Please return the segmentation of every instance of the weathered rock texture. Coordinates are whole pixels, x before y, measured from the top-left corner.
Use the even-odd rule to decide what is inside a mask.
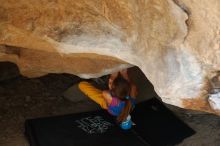
[[[154,86],[155,90],[165,102],[182,107],[212,112],[216,112],[210,106],[208,102],[208,95],[212,90],[211,78],[215,76],[215,72],[220,70],[220,0],[203,0],[199,1],[195,0],[43,0],[39,1],[33,0],[0,0],[0,61],[8,61],[16,63],[23,75],[31,77],[41,76],[50,73],[71,73],[85,78],[96,77],[113,72],[117,70],[135,65],[141,69]]]

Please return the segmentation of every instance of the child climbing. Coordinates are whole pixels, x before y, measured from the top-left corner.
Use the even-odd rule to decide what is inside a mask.
[[[130,129],[132,125],[132,123],[130,113],[133,109],[135,104],[135,98],[137,94],[137,90],[135,85],[130,81],[127,74],[127,70],[117,73],[113,74],[110,76],[108,85],[110,90],[106,90],[102,91],[96,88],[91,84],[87,82],[80,82],[79,87],[81,91],[94,101],[99,104],[102,108],[107,110],[110,114],[117,117],[117,121],[120,125],[122,129]]]

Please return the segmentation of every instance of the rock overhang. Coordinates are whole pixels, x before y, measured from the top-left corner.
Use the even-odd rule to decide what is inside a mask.
[[[12,61],[17,64],[22,74],[31,77],[41,76],[50,73],[68,73],[77,75],[85,78],[96,77],[135,65],[139,67],[151,82],[154,86],[155,90],[164,102],[183,107],[212,112],[216,111],[210,107],[208,100],[211,86],[210,80],[215,72],[220,70],[220,60],[218,57],[220,53],[219,43],[220,33],[219,1],[217,0],[198,2],[187,0],[139,0],[135,1],[131,0],[110,1],[106,0],[80,1],[61,1],[57,0],[47,1],[20,1],[15,2],[11,1],[2,1],[0,11],[5,12],[0,14],[0,61]],[[208,22],[203,21],[207,18]]]

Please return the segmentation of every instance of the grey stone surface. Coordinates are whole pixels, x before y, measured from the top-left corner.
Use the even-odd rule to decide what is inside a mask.
[[[88,100],[88,97],[80,91],[79,86],[78,88],[78,84],[75,84],[73,85],[66,90],[63,94],[63,97],[69,101],[73,102],[77,102],[84,101]]]

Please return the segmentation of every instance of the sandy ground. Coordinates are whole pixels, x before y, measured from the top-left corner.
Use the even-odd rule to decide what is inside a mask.
[[[93,110],[99,108],[96,104],[85,98],[76,102],[72,102],[62,97],[63,92],[69,87],[79,81],[79,78],[73,76],[67,75],[56,75],[52,74],[44,77],[32,79],[25,78],[20,76],[20,77],[6,81],[0,83],[0,146],[28,146],[28,143],[23,135],[24,131],[24,123],[25,119],[40,117],[44,116],[59,115]],[[191,127],[198,133],[186,139],[181,143],[177,146],[220,146],[220,117],[210,114],[181,109],[170,105],[167,105],[176,115]],[[148,89],[153,87],[148,88],[144,85],[139,85]],[[147,91],[149,96],[153,96],[148,91]]]

